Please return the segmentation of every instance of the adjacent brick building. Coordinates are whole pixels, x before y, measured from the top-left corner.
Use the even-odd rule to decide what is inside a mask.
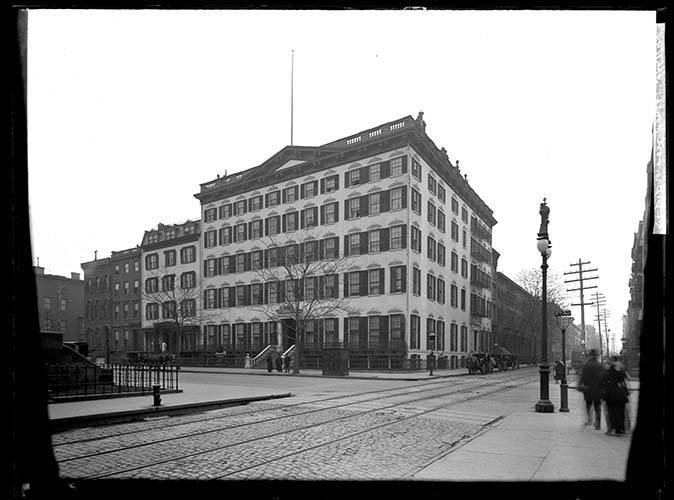
[[[40,327],[42,332],[52,333],[57,332],[62,334],[63,341],[84,341],[85,299],[84,295],[85,283],[80,277],[80,273],[71,273],[70,278],[57,275],[45,274],[43,267],[34,266],[36,281]]]

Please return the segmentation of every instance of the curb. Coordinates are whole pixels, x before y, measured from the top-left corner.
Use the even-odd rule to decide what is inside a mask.
[[[406,377],[404,378],[400,377],[348,375],[344,376],[300,373],[298,374],[288,373],[281,376],[290,376],[316,378],[331,378],[345,380],[351,379],[360,380],[377,380],[400,381],[416,381],[468,376],[468,373],[462,373],[442,375],[421,375]],[[276,376],[280,374],[273,373],[271,374],[265,373],[252,373],[228,371],[225,369],[216,371],[208,370],[200,370],[199,367],[193,367],[185,368],[181,367],[180,371],[184,373],[199,373],[222,374],[248,375]]]
[[[261,396],[249,397],[181,404],[157,407],[151,406],[146,408],[107,413],[58,418],[50,420],[50,427],[52,432],[59,432],[76,428],[132,422],[151,417],[163,417],[181,415],[231,406],[247,404],[251,402],[290,397],[291,392]]]

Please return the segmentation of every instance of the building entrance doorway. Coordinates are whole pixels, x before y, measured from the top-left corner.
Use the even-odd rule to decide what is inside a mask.
[[[284,351],[294,344],[296,343],[296,324],[295,320],[288,318],[281,320],[282,343],[283,351]]]

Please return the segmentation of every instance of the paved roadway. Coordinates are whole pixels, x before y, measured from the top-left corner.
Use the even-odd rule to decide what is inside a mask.
[[[253,390],[291,391],[292,397],[174,417],[152,418],[139,422],[70,430],[53,435],[54,450],[63,477],[75,479],[88,478],[213,479],[393,479],[410,478],[459,445],[507,415],[491,405],[472,406],[466,403],[489,400],[490,394],[500,394],[536,380],[539,374],[534,367],[483,376],[466,376],[424,381],[336,379],[274,375],[242,375],[215,373],[183,373],[180,385],[218,389],[224,384],[249,387]]]

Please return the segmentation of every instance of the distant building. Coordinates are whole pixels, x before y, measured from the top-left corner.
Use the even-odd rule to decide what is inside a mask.
[[[140,334],[141,326],[141,250],[139,246],[125,250],[112,252],[110,259],[112,286],[112,337],[110,343],[112,351],[142,350],[142,339]]]
[[[534,340],[537,336],[536,323],[532,320],[532,316],[540,315],[540,302],[514,281],[501,272],[497,272],[495,280],[494,293],[495,310],[492,329],[495,343],[517,355],[518,359],[524,362],[536,358],[540,350],[540,346],[534,345]]]
[[[84,270],[85,292],[85,338],[89,345],[89,351],[92,359],[101,358],[108,360],[111,348],[112,316],[112,266],[109,257],[100,259],[96,256],[94,260],[80,264]]]
[[[160,351],[164,343],[170,353],[197,351],[201,346],[202,290],[202,264],[200,238],[200,221],[196,220],[174,225],[159,224],[156,229],[145,231],[140,248],[141,274],[140,308],[141,314],[142,337],[139,342],[144,351]]]
[[[83,329],[85,312],[84,281],[80,279],[80,273],[72,273],[70,278],[58,275],[44,274],[44,267],[34,266],[36,281],[40,328],[42,332],[62,334],[63,341],[77,341],[84,340],[85,334]]]

